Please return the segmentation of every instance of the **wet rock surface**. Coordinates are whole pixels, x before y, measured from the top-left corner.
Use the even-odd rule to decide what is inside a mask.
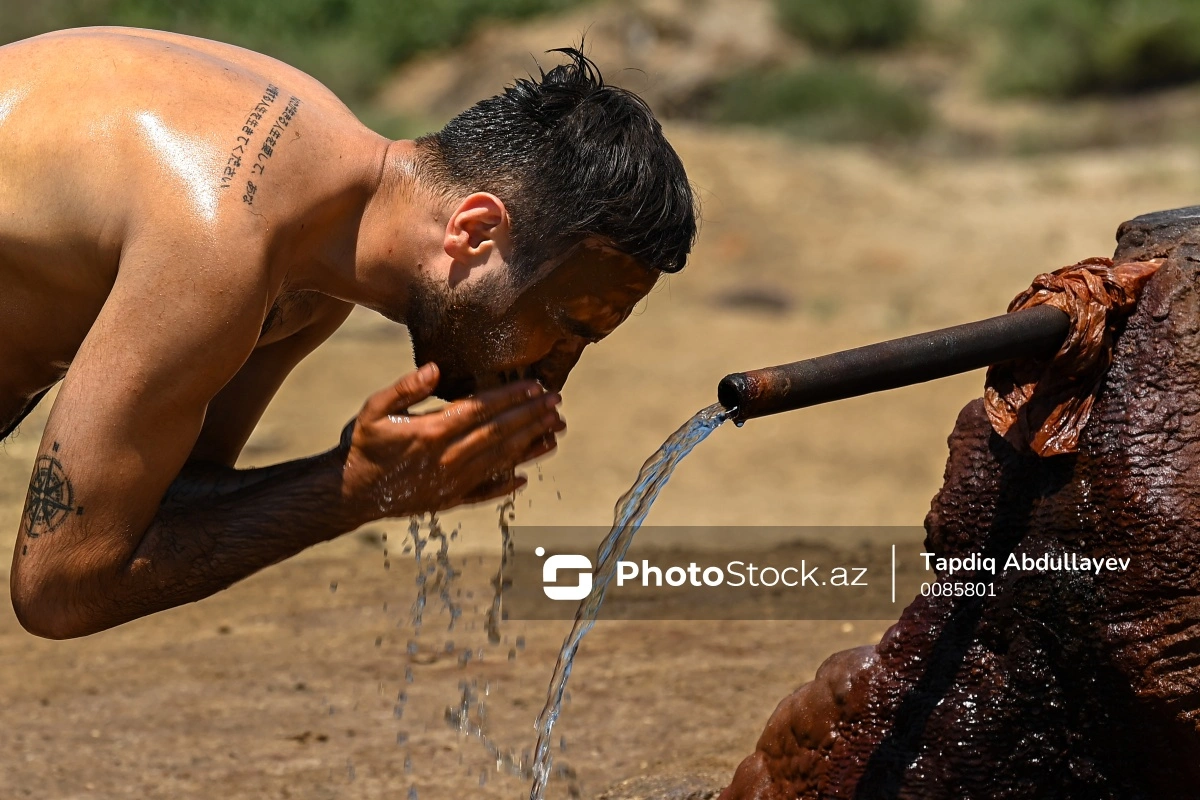
[[[939,576],[940,581],[988,585],[985,596],[917,597],[878,644],[834,654],[812,680],[782,701],[769,721],[753,754],[743,761],[721,800],[798,798],[1195,798],[1200,778],[1200,427],[1200,208],[1142,216],[1121,226],[1116,261],[1166,257],[1126,322],[1077,453],[1044,458],[1018,452],[992,430],[980,400],[964,407],[951,434],[945,480],[926,519],[927,548],[940,556],[994,556],[997,572]],[[1009,557],[1071,557],[1128,559],[1126,569],[1101,571],[1004,569]]]

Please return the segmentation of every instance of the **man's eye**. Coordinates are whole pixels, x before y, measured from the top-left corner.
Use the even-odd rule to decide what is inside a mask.
[[[570,320],[566,320],[563,326],[567,334],[576,339],[581,339],[590,344],[600,341],[604,336],[585,324]]]

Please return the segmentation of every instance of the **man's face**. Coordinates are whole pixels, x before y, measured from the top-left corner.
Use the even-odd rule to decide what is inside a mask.
[[[410,314],[409,325],[416,363],[437,362],[442,375],[436,394],[446,400],[457,399],[497,385],[524,378],[538,379],[548,391],[560,391],[586,345],[604,338],[623,322],[656,282],[659,273],[608,247],[593,245],[583,247],[518,296],[506,311],[497,310],[496,298],[512,291],[502,279],[484,280],[470,291],[442,297],[431,287],[425,287]]]

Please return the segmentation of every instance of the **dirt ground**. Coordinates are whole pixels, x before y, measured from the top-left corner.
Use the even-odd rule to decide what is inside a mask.
[[[415,593],[413,569],[394,555],[385,570],[382,533],[397,541],[408,522],[388,521],[309,551],[208,600],[78,641],[51,643],[24,634],[6,603],[0,614],[0,796],[49,798],[434,798],[527,796],[528,783],[496,773],[482,744],[454,733],[442,718],[460,698],[460,681],[487,688],[488,732],[503,747],[527,750],[566,622],[506,623],[501,646],[487,646],[481,620],[499,547],[495,507],[446,515],[462,532],[452,548],[465,610],[454,631],[432,605],[419,637],[405,621]],[[669,130],[703,196],[705,223],[694,261],[684,273],[665,280],[628,324],[585,356],[564,394],[569,430],[557,454],[539,466],[516,505],[520,525],[603,526],[645,457],[690,414],[715,400],[716,382],[727,372],[777,363],[999,313],[1033,275],[1091,255],[1111,255],[1116,224],[1137,214],[1200,200],[1200,153],[1187,149],[1131,150],[999,160],[905,158],[808,145],[747,131],[717,133],[676,126]],[[877,640],[887,622],[601,622],[584,644],[559,730],[584,798],[632,776],[706,774],[719,783],[749,751],[773,706],[834,650]],[[648,520],[656,525],[919,525],[941,478],[947,436],[958,408],[981,390],[982,374],[975,374],[720,429],[685,462]],[[327,448],[367,394],[411,367],[404,330],[372,315],[356,313],[342,331],[298,369],[272,405],[245,454],[244,464],[265,464]],[[0,530],[15,531],[44,406],[0,452]],[[567,781],[558,780],[550,796],[566,796]]]

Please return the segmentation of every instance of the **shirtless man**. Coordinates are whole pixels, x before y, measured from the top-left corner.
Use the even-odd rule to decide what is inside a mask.
[[[617,327],[662,274],[683,268],[696,232],[693,198],[682,166],[646,105],[627,92],[603,84],[591,63],[571,49],[568,63],[472,107],[436,134],[415,141],[390,141],[366,129],[321,83],[276,60],[224,44],[160,32],[102,27],[53,33],[0,48],[0,438],[7,437],[49,387],[62,382],[38,452],[9,579],[17,617],[31,633],[54,638],[81,636],[211,594],[258,570],[377,518],[417,514],[508,495],[525,482],[513,469],[554,449],[561,388],[583,349]],[[408,325],[419,369],[371,396],[329,452],[258,470],[232,466],[267,404],[291,369],[340,326],[356,303]],[[451,402],[438,411],[413,415],[408,408],[433,394]]]

